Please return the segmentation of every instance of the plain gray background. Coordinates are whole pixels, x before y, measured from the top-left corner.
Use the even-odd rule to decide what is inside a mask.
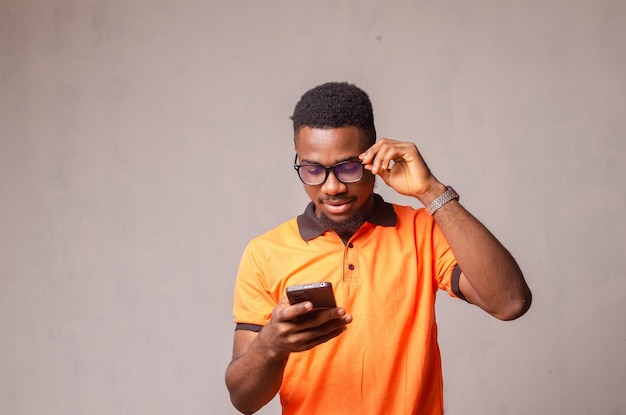
[[[626,330],[624,304],[626,286],[625,165],[626,75],[626,3],[620,0],[486,1],[347,1],[1,0],[0,13],[0,413],[8,415],[55,414],[234,414],[222,378],[230,357],[233,326],[231,312],[232,289],[240,255],[249,239],[300,213],[308,200],[292,168],[293,150],[290,113],[304,90],[328,80],[350,81],[366,89],[373,101],[379,135],[416,143],[436,176],[460,191],[462,203],[497,235],[517,258],[534,293],[534,306],[524,318],[505,324],[442,293],[437,306],[444,368],[447,414],[626,414]],[[416,202],[391,194],[381,182],[377,190],[392,201],[419,206]],[[279,413],[276,400],[262,414]]]

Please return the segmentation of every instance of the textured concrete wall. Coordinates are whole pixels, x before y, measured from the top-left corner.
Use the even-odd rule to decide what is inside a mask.
[[[308,88],[327,80],[348,80],[365,88],[373,99],[379,135],[416,142],[436,176],[460,191],[464,205],[489,226],[518,259],[534,292],[534,308],[518,322],[500,323],[478,310],[442,295],[438,304],[447,414],[617,414],[626,412],[626,395],[621,391],[626,369],[625,281],[626,267],[625,185],[626,55],[625,3],[617,0],[491,1],[343,1],[3,0],[0,4],[0,413],[10,415],[53,414],[233,414],[222,377],[230,357],[232,336],[231,297],[235,273],[242,250],[250,238],[301,212],[307,200],[291,167],[293,148],[288,116],[300,95]],[[393,201],[415,205],[380,185],[378,191]],[[276,401],[260,413],[278,413]]]

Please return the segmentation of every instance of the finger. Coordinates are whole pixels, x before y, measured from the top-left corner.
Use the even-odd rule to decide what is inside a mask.
[[[313,309],[313,304],[309,301],[306,301],[292,305],[288,304],[281,309],[279,313],[279,321],[290,321],[295,319],[298,317],[308,313]]]
[[[385,183],[389,184],[389,179],[391,175],[391,170],[389,169],[382,169],[376,173]]]
[[[385,172],[389,170],[394,159],[397,155],[396,148],[389,145],[384,145],[386,146],[381,147],[372,161],[373,168],[372,173],[381,175],[380,174]]]
[[[400,142],[388,139],[384,139],[371,161],[373,167],[372,171],[375,175],[385,171],[391,170],[396,160],[402,159],[405,152],[405,143]]]
[[[335,320],[343,321],[347,315],[345,308],[339,307],[340,308],[335,308],[319,310],[313,310],[305,314],[298,317],[297,321],[302,330],[315,329]],[[351,322],[351,317],[347,319]]]
[[[359,155],[359,158],[363,163],[368,165],[371,164],[382,147],[395,141],[385,138],[380,138],[376,143]]]

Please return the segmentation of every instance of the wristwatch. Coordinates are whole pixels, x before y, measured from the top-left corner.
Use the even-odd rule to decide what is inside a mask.
[[[438,210],[447,203],[453,200],[459,200],[460,198],[459,194],[450,186],[447,186],[445,192],[434,200],[434,201],[430,203],[426,210],[431,216]]]

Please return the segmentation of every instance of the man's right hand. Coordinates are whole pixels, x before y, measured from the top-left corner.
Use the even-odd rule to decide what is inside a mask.
[[[309,301],[290,305],[286,297],[282,297],[273,310],[271,318],[261,331],[257,339],[268,353],[270,357],[283,358],[294,352],[305,351],[336,337],[346,330],[346,325],[352,322],[352,317],[342,307],[312,311],[313,305]]]
[[[243,413],[253,413],[270,401],[278,391],[282,383],[283,372],[290,353],[308,350],[336,337],[346,330],[346,325],[352,322],[352,317],[342,307],[312,311],[312,303],[306,302],[290,305],[286,297],[282,297],[273,310],[270,321],[258,332],[243,330],[237,330],[234,337],[233,358],[226,372],[226,382],[233,405]]]

